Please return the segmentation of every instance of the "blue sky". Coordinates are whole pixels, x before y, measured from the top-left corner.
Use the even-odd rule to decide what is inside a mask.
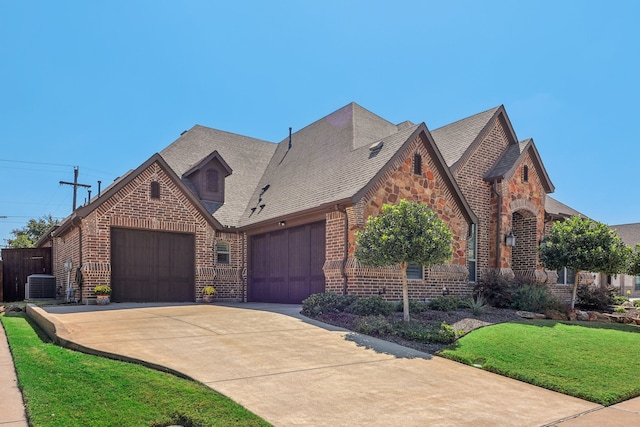
[[[611,225],[640,222],[640,200],[637,195],[640,133],[638,127],[640,16],[640,2],[632,0],[588,1],[332,1],[119,1],[5,1],[0,4],[0,217],[0,247],[13,229],[22,227],[30,219],[50,214],[61,219],[71,213],[72,187],[59,185],[59,181],[73,181],[73,165],[80,168],[79,182],[91,185],[95,196],[99,179],[104,187],[177,139],[181,132],[198,124],[275,142],[287,137],[289,125],[297,130],[353,101],[392,122],[425,122],[430,130],[504,103],[519,140],[533,138],[556,190],[553,197],[593,218]],[[83,203],[88,193],[80,188],[77,199]]]

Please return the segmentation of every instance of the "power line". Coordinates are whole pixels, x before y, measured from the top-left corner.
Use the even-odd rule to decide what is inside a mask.
[[[64,164],[50,163],[46,162],[42,162],[24,161],[18,160],[0,159],[0,162],[18,163],[29,164],[45,165],[56,166],[68,167],[72,167],[75,165]]]

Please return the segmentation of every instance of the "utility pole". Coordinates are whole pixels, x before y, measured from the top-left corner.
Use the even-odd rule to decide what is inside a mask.
[[[86,184],[82,184],[78,183],[79,166],[75,166],[74,169],[74,181],[72,182],[60,181],[60,185],[69,185],[73,186],[73,208],[72,212],[76,211],[77,189],[78,187],[89,188],[91,188],[91,186]]]

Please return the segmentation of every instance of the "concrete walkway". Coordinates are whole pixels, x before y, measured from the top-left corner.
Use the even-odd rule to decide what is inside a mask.
[[[195,305],[112,304],[108,306],[28,307],[29,315],[62,344],[72,348],[168,368],[193,378],[224,394],[275,425],[346,426],[366,425],[377,426],[570,426],[640,424],[640,400],[636,399],[605,409],[598,405],[382,341],[330,327],[321,327],[297,314],[299,307],[255,304],[221,305]],[[107,334],[95,324],[111,325]]]
[[[11,354],[9,348],[4,328],[0,324],[0,427],[27,427],[28,425],[23,401],[21,392],[18,387],[16,374]]]

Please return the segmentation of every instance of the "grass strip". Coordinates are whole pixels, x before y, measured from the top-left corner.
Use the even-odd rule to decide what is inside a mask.
[[[548,320],[540,320],[517,323],[505,323],[478,329],[461,338],[455,346],[443,350],[438,355],[464,363],[479,366],[486,370],[566,394],[608,406],[640,395],[640,377],[638,373],[640,350],[640,328],[630,325],[583,322],[569,324]]]
[[[66,426],[166,426],[176,424],[187,426],[265,426],[269,424],[230,399],[199,383],[132,363],[127,363],[77,352],[55,345],[44,338],[38,326],[34,324],[23,314],[4,315],[0,320],[5,328],[15,365],[19,384],[23,392],[30,426]]]

